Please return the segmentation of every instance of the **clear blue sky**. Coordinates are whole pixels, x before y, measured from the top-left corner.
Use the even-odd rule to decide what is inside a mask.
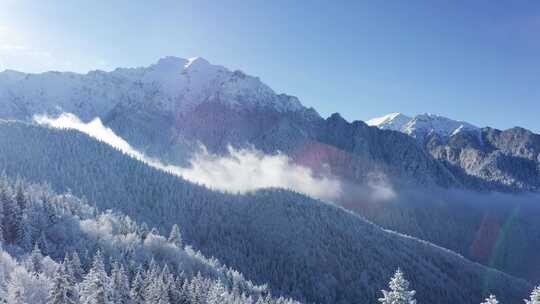
[[[323,116],[338,111],[348,119],[366,119],[391,112],[410,114],[430,112],[468,121],[481,126],[489,125],[504,128],[520,125],[540,133],[540,1],[351,1],[265,1],[261,0],[193,1],[56,1],[0,0],[0,67],[32,72],[54,69],[84,72],[91,69],[111,69],[118,66],[136,66],[147,65],[166,55],[183,57],[202,56],[210,61],[257,76],[277,91],[298,96],[305,105],[314,106]]]

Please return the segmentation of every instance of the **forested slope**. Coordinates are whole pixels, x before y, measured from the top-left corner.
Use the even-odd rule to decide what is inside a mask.
[[[78,132],[55,130],[14,122],[2,122],[0,126],[0,167],[10,176],[20,176],[35,182],[49,182],[56,191],[70,190],[73,194],[85,197],[100,208],[117,210],[164,233],[175,224],[179,224],[186,241],[208,256],[214,256],[227,265],[239,270],[249,279],[257,283],[267,283],[274,294],[291,296],[296,299],[324,303],[373,302],[387,279],[399,265],[408,273],[420,301],[444,303],[477,303],[487,292],[496,292],[502,301],[516,302],[529,292],[529,283],[471,262],[454,253],[419,240],[384,230],[343,209],[284,190],[265,190],[246,195],[237,195],[215,192],[154,169]]]

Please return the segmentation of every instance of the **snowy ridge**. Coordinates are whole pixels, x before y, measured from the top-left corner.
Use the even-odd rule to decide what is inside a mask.
[[[65,72],[49,72],[38,74],[27,74],[8,70],[0,73],[0,117],[27,119],[36,114],[58,114],[62,112],[71,112],[86,120],[96,117],[105,117],[117,104],[126,104],[147,107],[149,106],[160,111],[177,113],[188,110],[204,102],[218,102],[234,105],[270,107],[282,112],[303,110],[304,108],[296,97],[277,94],[257,77],[250,76],[240,71],[232,71],[220,65],[214,65],[200,57],[186,59],[175,57],[165,57],[149,67],[129,68],[119,68],[111,72],[95,71],[84,74]]]
[[[421,114],[413,117],[409,117],[400,113],[392,113],[381,117],[368,120],[366,123],[371,126],[375,126],[381,129],[400,131],[415,138],[422,139],[429,135],[436,135],[447,138],[465,131],[478,131],[479,128],[469,123],[452,119],[434,114]]]

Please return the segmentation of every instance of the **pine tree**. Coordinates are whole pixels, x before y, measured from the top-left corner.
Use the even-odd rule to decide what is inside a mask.
[[[69,260],[67,254],[65,259],[69,261],[66,263],[67,271],[73,278],[75,282],[81,282],[83,278],[84,274],[84,272],[82,268],[80,259],[76,251],[74,251],[71,256],[71,260],[70,258]]]
[[[203,283],[204,279],[201,274],[202,273],[198,273],[191,281],[188,288],[188,292],[190,301],[193,304],[203,304],[204,302],[205,293]]]
[[[110,286],[109,279],[105,270],[104,265],[103,258],[99,250],[95,255],[92,267],[85,277],[81,285],[81,304],[107,304],[111,303],[110,300],[109,290]]]
[[[161,276],[156,279],[152,281],[150,285],[146,288],[145,295],[146,304],[170,304],[168,293],[168,289],[166,285]]]
[[[169,296],[169,300],[173,303],[183,303],[185,298],[182,287],[182,281],[177,276],[176,278],[172,275],[170,275],[168,280]]]
[[[53,283],[47,300],[47,304],[75,304],[79,303],[75,285],[70,281],[65,265],[60,265],[60,266],[53,279]]]
[[[66,254],[64,258],[63,266],[63,270],[65,274],[67,280],[70,285],[74,287],[74,290],[76,294],[77,299],[79,298],[78,289],[77,290],[77,285],[80,281],[75,277],[73,269],[72,262],[69,258],[70,257]]]
[[[39,274],[42,270],[43,266],[42,265],[42,261],[44,257],[38,245],[36,244],[35,244],[29,258],[29,270],[36,274]]]
[[[530,296],[530,299],[526,299],[524,300],[526,304],[540,304],[540,286],[538,286],[534,288]]]
[[[217,280],[212,286],[208,293],[207,303],[210,304],[220,304],[225,302],[227,292],[224,285],[223,285],[221,281]]]
[[[19,219],[19,223],[16,228],[16,241],[17,245],[25,250],[31,250],[33,242],[32,236],[31,225],[28,218],[27,209],[22,211],[22,215]]]
[[[111,295],[112,293],[111,299],[114,304],[128,304],[132,303],[130,295],[129,282],[127,275],[123,267],[117,263],[113,263],[113,266],[111,272]]]
[[[4,189],[4,185],[1,181],[0,184],[0,244],[4,242],[5,240],[4,225],[5,221],[4,216],[4,206],[7,200],[7,196],[6,193],[7,189]]]
[[[174,224],[172,228],[169,236],[168,241],[169,242],[175,245],[179,248],[183,248],[182,238],[180,230],[177,224]]]
[[[415,304],[416,300],[414,299],[415,291],[413,290],[409,290],[409,283],[404,277],[404,275],[400,269],[398,268],[394,275],[390,280],[389,285],[390,291],[382,290],[383,298],[377,299],[383,304]]]
[[[42,231],[38,240],[37,239],[37,244],[38,244],[40,249],[43,254],[48,255],[50,252],[50,247],[51,247],[47,238],[44,231]]]
[[[15,201],[18,207],[19,207],[19,211],[22,212],[26,207],[27,203],[26,198],[24,194],[22,183],[18,182],[16,188]]]
[[[7,192],[0,192],[0,198],[3,202],[3,222],[2,222],[4,237],[5,241],[9,243],[15,243],[17,236],[17,232],[19,228],[20,224],[20,212],[18,206],[12,198]]]
[[[136,274],[132,282],[130,293],[133,304],[145,304],[144,294],[145,290],[145,286],[140,269]]]
[[[495,296],[496,295],[491,294],[488,298],[486,298],[484,302],[480,303],[483,304],[497,304],[499,303]]]

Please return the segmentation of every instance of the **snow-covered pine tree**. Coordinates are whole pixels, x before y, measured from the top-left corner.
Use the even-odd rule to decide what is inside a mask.
[[[530,299],[526,299],[524,300],[526,304],[540,304],[540,286],[538,286],[534,288],[530,296]]]
[[[415,291],[413,290],[409,290],[410,283],[405,279],[402,271],[398,268],[389,283],[390,291],[382,290],[383,298],[377,299],[383,304],[415,304],[416,300],[414,299]]]
[[[69,260],[67,255],[64,263],[66,264],[67,272],[73,277],[74,281],[79,282],[83,281],[84,272],[82,268],[80,259],[78,254],[75,250],[71,255],[71,260],[70,258]]]
[[[19,208],[9,193],[5,192],[0,193],[0,198],[3,202],[3,220],[2,224],[3,228],[4,238],[7,243],[11,243],[15,242],[20,223]]]
[[[205,303],[206,298],[205,300],[207,290],[205,290],[204,285],[204,279],[202,276],[200,272],[191,280],[191,281],[188,288],[189,300],[192,304],[200,304]]]
[[[16,187],[15,201],[19,208],[20,213],[21,212],[26,208],[27,202],[24,192],[22,182],[18,181]]]
[[[144,296],[147,304],[170,304],[168,293],[168,289],[166,283],[163,279],[163,277],[160,272],[160,274],[156,276],[153,280],[149,281],[149,283],[146,288]]]
[[[110,287],[109,278],[105,272],[104,263],[102,255],[99,250],[94,257],[92,268],[90,270],[86,275],[81,285],[81,304],[110,304],[110,292],[109,294]]]
[[[172,274],[169,279],[169,284],[168,288],[169,292],[169,300],[173,303],[183,303],[185,298],[182,287],[182,281],[179,277],[179,276],[174,277]]]
[[[76,278],[74,272],[74,268],[72,264],[72,260],[70,260],[68,255],[66,254],[64,258],[64,260],[61,266],[62,266],[67,280],[69,284],[73,287],[74,296],[73,297],[77,299],[77,304],[79,301],[78,283],[82,281],[82,279],[80,279],[80,280]]]
[[[498,300],[497,300],[495,295],[491,294],[488,298],[486,298],[484,302],[480,303],[483,304],[497,304],[499,303]]]
[[[38,244],[40,249],[43,254],[48,255],[50,252],[50,245],[48,240],[45,234],[45,231],[42,231],[36,243]]]
[[[223,285],[221,281],[217,280],[212,286],[208,293],[207,302],[209,304],[217,304],[224,303],[226,299],[227,292],[224,285]]]
[[[29,270],[36,274],[36,275],[40,273],[42,270],[42,261],[44,257],[38,245],[36,244],[35,244],[29,258]]]
[[[4,234],[4,220],[5,222],[4,215],[4,204],[6,203],[7,199],[7,182],[2,181],[0,176],[0,244],[5,241]]]
[[[70,279],[66,269],[66,267],[63,263],[58,269],[53,278],[52,286],[49,293],[49,297],[47,299],[47,304],[78,304],[79,302],[76,287]]]
[[[145,286],[140,269],[136,274],[132,282],[131,287],[130,293],[132,302],[134,304],[145,304],[144,294],[145,290]]]
[[[28,209],[24,209],[20,218],[19,224],[17,228],[16,235],[16,242],[18,246],[25,250],[28,250],[32,248],[33,241],[32,237],[31,224],[27,213]]]
[[[111,297],[112,303],[117,304],[131,304],[130,290],[129,285],[129,280],[123,266],[115,262],[113,265],[111,272]]]
[[[2,247],[2,245],[5,241],[4,235],[4,231],[3,222],[4,222],[3,218],[4,212],[3,208],[3,204],[0,198],[0,250]]]
[[[176,224],[174,224],[172,228],[169,236],[168,241],[169,242],[175,245],[179,248],[183,248],[182,238],[180,230],[178,225]]]

